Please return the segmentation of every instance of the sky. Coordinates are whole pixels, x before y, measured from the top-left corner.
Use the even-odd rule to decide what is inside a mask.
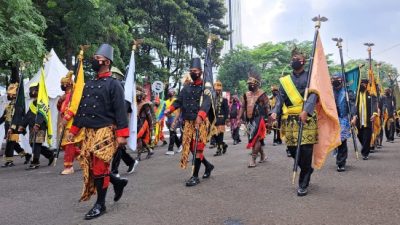
[[[368,59],[367,47],[362,44],[368,42],[372,42],[376,45],[372,48],[372,58],[379,61],[384,61],[393,65],[400,71],[400,58],[398,52],[400,53],[400,0],[241,0],[242,14],[242,37],[243,45],[250,47],[256,46],[262,43],[271,41],[276,42],[291,40],[296,39],[300,41],[307,40],[312,41],[314,33],[314,24],[311,20],[314,16],[319,15],[327,17],[329,20],[321,25],[320,33],[326,54],[333,53],[333,58],[337,64],[340,61],[338,50],[335,42],[330,39],[340,36],[343,40],[343,47],[344,61],[346,62],[351,59]]]

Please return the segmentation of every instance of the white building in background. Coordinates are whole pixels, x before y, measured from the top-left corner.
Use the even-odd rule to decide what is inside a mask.
[[[226,41],[225,40],[224,46],[222,51],[222,55],[228,53],[231,48],[234,49],[237,45],[241,45],[242,43],[241,17],[241,0],[224,0],[225,2],[225,6],[227,10],[227,12],[224,19],[224,24],[228,25],[228,30],[232,30],[232,32],[230,40]]]

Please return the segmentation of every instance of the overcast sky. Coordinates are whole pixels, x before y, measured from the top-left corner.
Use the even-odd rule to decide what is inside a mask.
[[[331,38],[336,37],[340,37],[344,39],[343,46],[345,63],[350,59],[367,58],[368,54],[363,43],[367,42],[371,42],[375,43],[372,53],[372,58],[393,64],[400,72],[400,0],[241,0],[242,12],[242,36],[244,45],[250,47],[269,41],[276,42],[295,39],[302,40],[312,40],[314,32],[314,24],[310,19],[319,14],[328,18],[329,22],[323,23],[321,30],[321,36],[326,53],[334,53],[334,58],[337,63],[339,62],[338,50]]]

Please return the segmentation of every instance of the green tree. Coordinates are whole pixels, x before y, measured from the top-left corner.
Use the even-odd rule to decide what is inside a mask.
[[[260,71],[262,69],[258,66],[257,61],[254,60],[250,50],[244,47],[239,47],[236,49],[232,50],[227,54],[223,57],[221,66],[219,68],[218,74],[217,78],[222,82],[225,90],[229,91],[233,94],[237,93],[238,94],[243,94],[247,86],[244,82],[247,80],[249,71],[254,69]]]
[[[21,65],[25,65],[30,72],[37,69],[42,64],[45,51],[43,34],[46,28],[45,19],[33,5],[31,0],[15,0],[11,1],[7,0],[0,0],[0,65],[1,69],[11,72],[11,77],[10,82],[17,82],[19,75],[19,69]],[[8,81],[5,80],[6,86]]]

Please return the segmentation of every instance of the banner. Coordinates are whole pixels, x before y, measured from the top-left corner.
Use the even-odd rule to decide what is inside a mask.
[[[129,137],[127,142],[129,147],[132,151],[136,151],[137,145],[137,113],[136,92],[135,71],[135,58],[134,51],[132,51],[127,74],[124,88],[125,94],[125,100],[130,103],[130,106],[132,111],[130,115],[129,122]]]

